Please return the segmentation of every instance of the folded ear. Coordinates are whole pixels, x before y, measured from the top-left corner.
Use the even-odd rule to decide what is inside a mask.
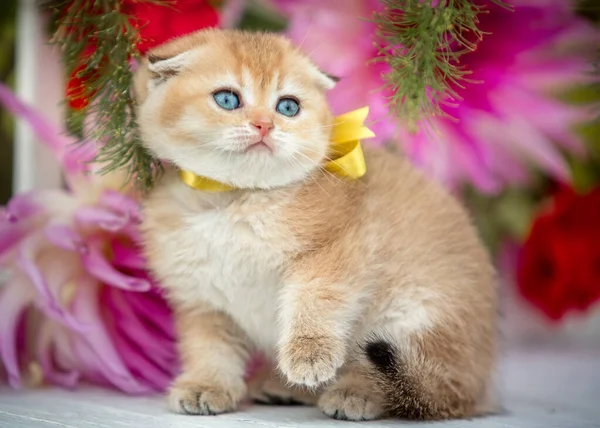
[[[324,73],[328,78],[334,82],[334,84],[337,84],[341,79],[342,78],[326,73]]]
[[[190,64],[191,58],[191,53],[187,51],[174,56],[166,58],[151,54],[148,57],[148,70],[150,73],[151,82],[148,83],[155,86],[166,81],[170,78],[177,75],[185,69]]]
[[[326,73],[315,67],[314,70],[315,77],[319,86],[324,90],[329,90],[333,89],[340,80],[340,78]]]

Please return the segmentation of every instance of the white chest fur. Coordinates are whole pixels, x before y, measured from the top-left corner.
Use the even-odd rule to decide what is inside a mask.
[[[206,198],[201,195],[194,195],[197,200],[181,200],[177,214],[179,218],[178,226],[156,235],[158,251],[163,255],[155,258],[155,268],[175,299],[189,306],[195,303],[206,302],[216,309],[226,312],[244,329],[256,345],[268,352],[273,350],[277,335],[277,297],[286,250],[292,243],[281,219],[282,200],[275,200],[259,195],[237,198],[227,196]],[[147,215],[152,216],[152,210],[147,210]]]

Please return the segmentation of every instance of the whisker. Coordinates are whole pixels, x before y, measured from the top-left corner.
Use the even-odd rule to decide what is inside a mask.
[[[305,150],[316,154],[320,156],[323,156],[324,159],[329,161],[333,161],[333,159],[327,156],[327,155],[317,151],[309,147],[303,146],[302,145],[302,150]]]
[[[319,163],[304,154],[300,152],[298,152],[295,154],[303,157],[310,161],[313,165],[315,165],[320,172],[324,173],[324,177],[329,180],[330,183],[333,183],[331,179],[332,178],[336,179],[339,183],[343,181],[328,171]]]
[[[302,150],[312,151],[313,153],[320,154],[320,153],[308,147],[303,147]],[[337,179],[340,180],[339,177],[332,173],[328,171],[323,167],[324,171],[326,171],[328,174]],[[332,162],[335,160],[325,155],[324,154],[323,158],[331,162]],[[351,172],[346,169],[342,167],[344,171],[350,175],[351,175]]]
[[[322,125],[311,128],[306,128],[301,130],[304,131],[311,131],[323,129],[329,128],[333,128],[333,127],[338,125],[336,124],[329,124],[327,125]]]
[[[298,152],[297,154],[305,157],[310,160],[319,167],[320,171],[324,173],[325,177],[329,179],[332,178],[340,183],[341,183],[345,182],[337,175],[327,170],[323,165],[319,164],[302,153]],[[303,147],[304,151],[305,150],[313,151],[314,153],[321,154],[307,147]],[[331,161],[333,161],[334,160],[328,157],[329,156],[324,156],[324,159]],[[345,169],[343,170],[350,175],[350,171],[349,171]],[[357,181],[362,184],[364,183],[356,179],[356,181]]]
[[[320,184],[312,174],[308,175],[322,191],[328,196],[330,196],[330,195]],[[288,159],[292,165],[291,161],[297,161],[295,162],[301,166],[303,166],[302,165],[298,159],[293,156],[290,158],[288,158]],[[307,159],[311,160],[312,161],[313,160],[307,157]],[[298,153],[296,154],[300,154],[302,153]]]

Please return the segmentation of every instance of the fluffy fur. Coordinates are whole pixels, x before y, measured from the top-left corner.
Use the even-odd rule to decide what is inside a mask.
[[[407,418],[436,419],[474,416],[493,409],[489,397],[496,352],[496,292],[493,268],[463,208],[440,187],[423,177],[404,159],[372,149],[365,150],[369,171],[363,179],[345,181],[324,171],[332,119],[324,93],[336,83],[284,39],[277,35],[211,30],[178,39],[153,51],[135,76],[139,123],[148,148],[174,165],[241,188],[232,192],[211,193],[188,188],[171,168],[145,201],[143,229],[146,253],[152,270],[167,290],[177,316],[183,371],[170,390],[169,403],[173,411],[194,414],[213,414],[232,410],[248,394],[259,401],[277,403],[316,402],[325,413],[339,419],[364,420],[391,414]],[[249,356],[256,351],[263,353],[278,370],[266,367],[250,386],[245,384],[244,373]],[[239,93],[243,107],[232,111],[221,109],[211,95],[222,88]],[[301,112],[291,119],[276,112],[275,105],[281,97],[293,97],[300,102]],[[251,123],[268,120],[274,128],[263,140],[270,149],[247,150],[262,137]]]

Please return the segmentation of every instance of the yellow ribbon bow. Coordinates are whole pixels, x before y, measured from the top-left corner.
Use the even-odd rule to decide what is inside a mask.
[[[363,124],[369,112],[369,107],[363,107],[337,117],[334,120],[331,138],[330,156],[331,160],[324,165],[325,170],[346,178],[357,179],[363,176],[366,172],[366,164],[360,143],[362,139],[372,138],[376,135]],[[197,175],[189,171],[181,170],[180,175],[183,182],[194,189],[212,192],[221,192],[235,190],[233,186],[213,180],[209,178]]]

